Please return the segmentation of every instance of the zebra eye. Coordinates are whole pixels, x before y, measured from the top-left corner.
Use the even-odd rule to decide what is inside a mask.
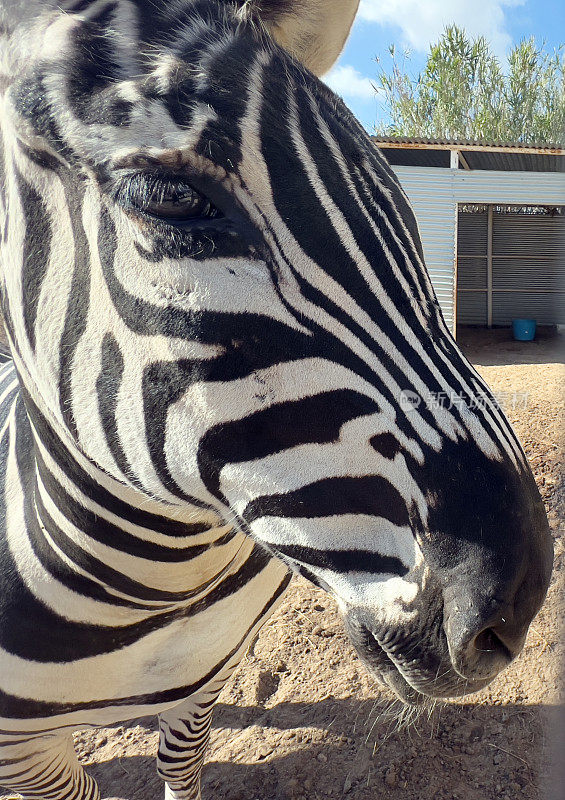
[[[182,220],[198,218],[212,218],[219,214],[218,210],[202,195],[189,187],[178,187],[180,188],[168,191],[160,197],[150,199],[146,205],[143,211],[156,217],[174,220]]]
[[[218,209],[203,195],[184,181],[136,175],[130,178],[126,186],[118,191],[118,201],[127,208],[139,212],[144,215],[174,224],[202,219],[209,219],[222,216]]]

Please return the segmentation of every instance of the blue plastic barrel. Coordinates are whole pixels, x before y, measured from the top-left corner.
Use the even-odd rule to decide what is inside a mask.
[[[512,320],[513,336],[515,340],[522,341],[530,341],[534,340],[536,332],[536,319],[530,319],[520,318]]]

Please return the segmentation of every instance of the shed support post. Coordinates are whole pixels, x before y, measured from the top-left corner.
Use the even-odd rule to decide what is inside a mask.
[[[455,150],[451,150],[450,153],[450,168],[453,169],[458,169],[459,167],[459,151]]]
[[[487,327],[492,329],[493,319],[493,234],[493,206],[489,204],[488,209],[487,236]]]
[[[459,159],[460,162],[465,170],[470,171],[470,167],[468,162],[462,152],[458,151]]]

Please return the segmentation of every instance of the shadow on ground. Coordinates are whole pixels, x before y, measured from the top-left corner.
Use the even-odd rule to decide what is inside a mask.
[[[525,364],[560,364],[565,362],[565,332],[553,326],[540,326],[537,331],[535,340],[530,342],[520,342],[513,339],[511,328],[497,328],[489,330],[484,328],[477,328],[469,326],[458,326],[457,333],[457,342],[468,360],[475,365],[488,366],[507,366]]]
[[[215,716],[214,728],[223,730],[222,746],[214,744],[204,772],[203,800],[280,800],[342,798],[362,800],[385,797],[395,800],[494,800],[549,797],[539,786],[544,780],[543,756],[534,742],[541,740],[541,728],[548,723],[547,710],[540,706],[509,705],[505,706],[465,705],[437,707],[430,719],[425,715],[412,726],[397,732],[395,721],[381,716],[384,708],[371,701],[338,700],[331,698],[315,704],[282,703],[273,707],[220,705]],[[156,800],[163,796],[163,786],[156,774],[154,757],[134,756],[91,766],[88,770],[99,782],[103,797],[117,797],[129,800]],[[238,762],[237,740],[251,725],[260,727],[264,744],[247,763]],[[155,731],[156,720],[148,718],[130,723]],[[532,744],[529,750],[524,750],[524,731]],[[312,729],[318,730],[321,736],[312,735]],[[230,740],[236,743],[230,751]]]

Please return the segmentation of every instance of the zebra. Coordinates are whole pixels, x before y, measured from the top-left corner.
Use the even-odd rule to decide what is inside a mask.
[[[10,348],[0,372],[1,544],[0,595],[0,785],[33,799],[98,800],[100,791],[73,754],[71,731],[154,714],[159,716],[158,768],[168,800],[197,800],[215,699],[298,572],[335,598],[355,648],[373,676],[408,704],[480,690],[517,655],[549,583],[553,552],[545,512],[523,449],[483,380],[464,358],[443,319],[425,265],[415,217],[393,171],[344,104],[319,79],[339,57],[359,0],[66,0],[0,0],[1,60],[1,217],[2,309]],[[431,403],[441,393],[464,402]]]

